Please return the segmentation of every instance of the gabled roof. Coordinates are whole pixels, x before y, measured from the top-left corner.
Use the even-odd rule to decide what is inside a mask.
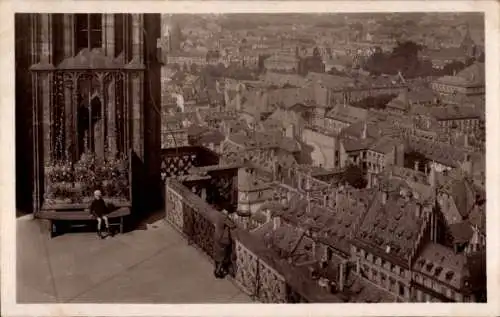
[[[441,83],[447,84],[469,86],[485,86],[485,67],[484,63],[476,62],[458,73],[454,76],[444,76],[436,80]]]
[[[439,280],[439,281],[459,290],[463,290],[465,286],[465,282],[469,279],[470,273],[467,261],[467,257],[463,254],[458,254],[452,249],[436,243],[427,243],[418,257],[413,266],[413,270],[421,272],[434,277]]]
[[[446,193],[450,195],[454,202],[457,210],[464,219],[467,218],[472,211],[476,201],[476,189],[467,179],[463,177],[459,179],[450,177],[447,182],[442,185],[439,190]]]
[[[366,245],[389,257],[393,257],[406,264],[414,249],[420,231],[423,224],[423,217],[417,216],[416,209],[419,202],[413,199],[408,200],[402,197],[399,192],[390,192],[384,205],[382,198],[382,192],[379,192],[376,198],[370,206],[366,215],[356,235],[356,239],[360,240]]]
[[[458,106],[454,105],[446,105],[437,107],[416,106],[412,107],[412,113],[416,115],[421,115],[430,116],[434,118],[439,121],[451,120],[470,119],[480,119],[481,115],[480,111],[471,105]]]
[[[449,167],[457,167],[464,161],[466,156],[470,152],[464,149],[458,148],[449,144],[441,142],[437,142],[431,141],[416,137],[409,137],[407,140],[409,149],[418,152],[422,154],[427,158]]]
[[[337,105],[324,116],[324,117],[350,124],[360,121],[366,120],[369,112],[365,109],[348,105]]]
[[[390,152],[399,144],[401,144],[401,141],[393,138],[390,136],[382,136],[382,137],[378,139],[369,146],[369,150],[379,153],[384,154],[386,154]]]
[[[334,89],[341,89],[347,87],[354,87],[355,81],[353,78],[341,76],[331,75],[330,74],[310,72],[306,77],[308,79],[313,83],[320,84],[327,88]]]

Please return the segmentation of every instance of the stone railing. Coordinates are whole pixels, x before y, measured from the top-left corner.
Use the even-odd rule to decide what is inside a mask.
[[[304,269],[294,266],[285,260],[278,257],[273,250],[269,249],[259,238],[240,228],[234,228],[231,233],[233,241],[232,261],[233,271],[232,278],[235,283],[243,291],[257,301],[269,303],[304,302],[339,302],[338,298],[320,289]],[[176,179],[169,179],[166,183],[166,200],[165,204],[166,220],[175,228],[188,239],[191,244],[204,252],[213,262],[214,250],[214,240],[215,224],[220,222],[226,217],[182,184]]]

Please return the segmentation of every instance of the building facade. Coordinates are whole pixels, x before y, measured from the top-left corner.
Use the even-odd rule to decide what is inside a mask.
[[[21,184],[33,183],[31,200],[26,191],[17,192],[23,201],[31,201],[34,212],[40,209],[53,188],[47,183],[57,166],[65,166],[72,173],[76,173],[74,166],[88,154],[102,161],[111,161],[119,157],[129,156],[132,151],[140,162],[136,170],[140,170],[138,179],[148,180],[141,187],[159,190],[160,108],[160,70],[156,52],[156,41],[160,36],[160,14],[18,14],[15,18],[19,41],[16,45],[16,61],[19,65],[16,71],[16,94],[16,112],[30,119],[32,129],[26,129],[17,134],[17,156],[25,158],[34,169],[17,175]],[[17,122],[20,127],[24,124],[19,116]]]

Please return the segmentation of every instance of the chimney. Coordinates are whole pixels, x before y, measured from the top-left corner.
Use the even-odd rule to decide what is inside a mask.
[[[467,175],[471,176],[473,171],[472,165],[473,165],[470,155],[471,154],[466,154],[464,163],[462,165],[462,169]]]
[[[312,242],[311,250],[312,252],[312,258],[315,259],[316,259],[316,255],[317,251],[316,249],[317,247],[315,239],[313,239]]]
[[[422,205],[417,203],[416,205],[415,212],[415,216],[418,218],[420,218],[422,213]]]
[[[409,105],[408,94],[409,89],[407,88],[408,89],[404,89],[402,93],[402,100],[404,104],[405,108],[408,108]]]
[[[228,104],[229,106],[230,100],[229,95],[227,87],[225,88],[224,89],[224,102],[227,108]]]
[[[385,191],[383,191],[382,194],[382,204],[385,205],[387,201],[388,197],[388,193]]]
[[[295,139],[296,134],[295,130],[295,126],[292,124],[291,124],[287,127],[286,132],[286,137],[288,137],[294,139]]]
[[[176,99],[176,104],[178,108],[179,108],[181,112],[183,112],[185,111],[184,102],[184,98],[182,94],[177,94],[175,95]]]
[[[266,209],[266,222],[270,222],[272,219],[272,214],[270,209],[268,209],[270,208]]]
[[[429,176],[429,183],[432,188],[435,189],[436,185],[436,172],[435,168],[433,164],[432,163],[430,168],[431,168]]]
[[[419,161],[417,161],[419,160],[415,161],[414,168],[415,171],[418,171],[419,169]]]
[[[367,138],[367,124],[365,121],[364,124],[362,134],[362,138],[365,139]]]
[[[274,216],[273,219],[273,230],[277,230],[281,225],[281,218],[278,216]]]
[[[236,109],[238,112],[241,111],[241,91],[242,89],[240,85],[238,84],[236,91]]]
[[[226,122],[225,124],[224,122],[224,126],[223,130],[225,131],[223,131],[225,135],[225,141],[228,141],[231,133],[231,129],[229,125],[230,124]]]

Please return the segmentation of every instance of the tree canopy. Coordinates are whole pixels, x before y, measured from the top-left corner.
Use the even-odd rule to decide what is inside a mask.
[[[380,94],[382,95],[370,96],[368,97],[355,102],[350,103],[352,106],[367,109],[384,109],[389,102],[397,96],[396,94]]]
[[[364,175],[362,168],[356,165],[349,165],[342,174],[341,178],[341,182],[344,183],[348,182],[347,183],[352,186],[359,189],[364,188],[367,186],[367,181]]]
[[[364,68],[373,74],[386,74],[395,75],[400,71],[406,78],[411,78],[428,75],[428,73],[432,72],[432,65],[428,62],[420,60],[418,54],[424,47],[412,41],[405,41],[403,42],[398,42],[397,46],[389,53],[385,53],[379,50],[378,50],[371,56],[367,60],[364,66]]]

